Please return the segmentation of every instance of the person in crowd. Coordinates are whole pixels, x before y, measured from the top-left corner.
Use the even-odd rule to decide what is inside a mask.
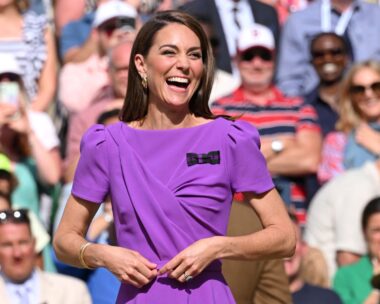
[[[380,273],[380,255],[379,257],[380,249],[379,235],[380,229],[380,197],[376,197],[368,202],[363,211],[361,219],[361,226],[368,249],[368,254],[360,258],[356,263],[339,268],[335,276],[333,286],[334,290],[339,294],[344,304],[356,303],[375,304],[380,302],[380,295],[379,290],[374,288],[371,284],[372,278]]]
[[[13,165],[13,169],[19,183],[12,196],[12,201],[18,208],[26,208],[32,210],[35,214],[39,215],[39,193],[37,183],[46,186],[51,186],[57,183],[61,177],[61,158],[58,150],[59,142],[53,123],[47,113],[43,112],[37,112],[29,109],[26,102],[27,96],[21,76],[22,72],[20,67],[14,56],[8,53],[0,53],[0,102],[0,129],[1,127],[0,140],[2,150],[11,160]]]
[[[324,138],[330,132],[335,131],[335,126],[338,119],[338,103],[341,85],[349,62],[349,56],[346,43],[343,37],[338,35],[333,32],[321,32],[312,39],[310,46],[310,51],[312,59],[311,62],[319,78],[319,84],[317,88],[305,96],[305,103],[310,104],[314,107],[318,115],[318,122]]]
[[[9,209],[0,211],[0,264],[1,268],[0,273],[0,290],[1,300],[3,304],[18,303],[54,303],[81,304],[92,303],[87,289],[84,283],[77,279],[50,273],[39,270],[36,266],[35,241],[31,232],[30,223],[27,212],[24,209],[14,210]]]
[[[121,41],[129,39],[133,40],[135,34],[137,13],[134,7],[122,1],[114,0],[110,0],[101,4],[96,11],[93,23],[93,33],[97,35],[95,50],[83,62],[65,64],[62,68],[59,81],[60,81],[59,100],[62,104],[71,114],[76,113],[89,107],[98,95],[105,87],[109,85],[109,79],[107,71],[108,61],[107,54],[107,50]],[[86,90],[82,90],[85,86]]]
[[[286,273],[289,279],[289,285],[292,296],[293,304],[317,304],[321,303],[338,304],[342,303],[338,295],[332,290],[307,283],[302,276],[302,261],[306,252],[307,247],[302,238],[301,229],[295,216],[292,213],[290,216],[293,221],[297,234],[297,241],[295,254],[290,258],[284,260],[284,265]]]
[[[106,267],[122,282],[117,303],[155,302],[165,304],[169,298],[172,303],[234,303],[233,297],[221,273],[220,258],[252,259],[289,257],[293,252],[295,240],[294,230],[280,197],[274,187],[260,150],[257,130],[249,124],[220,117],[215,119],[208,107],[208,99],[212,84],[213,56],[207,37],[195,19],[185,13],[170,11],[157,14],[142,27],[137,35],[131,55],[127,94],[120,116],[121,122],[105,127],[96,124],[83,137],[80,159],[74,180],[73,189],[54,239],[54,246],[58,257],[67,263],[84,268]],[[264,229],[255,233],[238,237],[225,237],[233,192],[243,192],[259,216]],[[88,225],[102,202],[109,194],[111,198],[118,247],[88,242],[84,238]]]
[[[43,111],[47,110],[54,100],[56,89],[56,82],[57,64],[55,44],[52,32],[44,16],[39,16],[31,11],[24,11],[28,6],[28,1],[23,1],[13,0],[11,1],[3,1],[0,5],[0,28],[4,29],[0,32],[0,52],[6,52],[15,55],[22,72],[21,74],[27,96],[27,101],[35,111]]]
[[[250,303],[261,304],[288,304],[292,303],[289,287],[288,279],[285,273],[283,264],[281,259],[272,259],[268,260],[254,261],[232,260],[224,260],[222,267],[223,274],[232,292],[237,304],[246,304]],[[227,235],[232,236],[236,236],[245,235],[262,229],[262,226],[257,215],[250,206],[248,202],[243,202],[233,201],[228,226]]]
[[[352,61],[357,62],[372,59],[380,60],[380,40],[377,39],[378,35],[377,29],[380,27],[380,7],[365,1],[343,0],[317,0],[312,2],[305,9],[294,13],[290,15],[285,24],[281,33],[281,42],[279,53],[278,67],[276,80],[278,85],[287,96],[302,96],[313,90],[318,84],[318,77],[311,63],[310,42],[319,32],[334,32],[345,39],[348,47],[348,52]]]
[[[255,23],[264,25],[271,29],[277,42],[279,39],[280,30],[277,13],[273,7],[259,1],[249,0],[197,0],[193,1],[189,1],[179,8],[192,15],[197,16],[204,16],[212,21],[212,26],[216,34],[216,37],[219,42],[216,60],[216,64],[218,68],[231,74],[239,80],[239,73],[233,59],[235,57],[237,48],[236,41],[239,34],[242,29],[250,26]]]
[[[305,229],[305,240],[309,245],[320,249],[323,253],[326,259],[328,265],[330,278],[333,278],[338,266],[355,263],[361,256],[366,254],[367,248],[363,236],[360,223],[360,218],[363,210],[368,201],[375,197],[380,195],[380,160],[374,162],[369,162],[361,167],[348,170],[324,185],[315,195],[310,204],[308,211],[308,218]]]
[[[259,24],[255,25],[242,31],[238,41],[238,50],[237,63],[243,84],[231,94],[212,103],[212,109],[215,114],[226,114],[239,117],[257,127],[261,137],[261,148],[277,188],[286,203],[295,207],[300,222],[304,223],[307,206],[304,179],[307,175],[316,172],[319,164],[321,145],[321,137],[316,114],[313,108],[309,105],[303,105],[303,101],[299,98],[289,98],[284,96],[280,90],[273,85],[272,80],[275,69],[275,48],[274,37],[269,29]]]
[[[324,140],[322,155],[322,160],[317,174],[321,184],[340,174],[345,170],[361,166],[367,161],[374,161],[380,156],[380,63],[376,61],[366,61],[364,62],[355,64],[350,70],[342,86],[341,94],[338,102],[339,118],[336,127],[337,131],[329,133]]]
[[[96,123],[97,118],[103,111],[115,108],[121,108],[127,89],[129,62],[133,42],[129,40],[125,40],[110,49],[108,53],[109,62],[108,69],[109,85],[103,88],[103,89],[87,109],[72,115],[70,121],[67,139],[67,145],[64,170],[64,179],[65,183],[71,183],[73,179],[76,166],[79,158],[80,150],[80,139],[87,129]]]

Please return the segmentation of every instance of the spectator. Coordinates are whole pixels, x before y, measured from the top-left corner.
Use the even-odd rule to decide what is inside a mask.
[[[0,52],[6,52],[15,55],[21,69],[21,73],[27,96],[27,102],[31,104],[32,109],[38,111],[46,111],[54,100],[56,89],[56,54],[55,45],[52,32],[44,16],[38,16],[34,12],[30,11],[23,12],[22,9],[27,2],[23,1],[12,0],[0,3],[0,27],[2,30],[0,36]]]
[[[349,53],[354,62],[359,62],[370,59],[380,59],[380,41],[378,38],[378,28],[380,28],[380,9],[378,5],[370,4],[363,1],[359,1],[349,0],[345,1],[333,0],[315,0],[305,9],[290,15],[284,26],[281,37],[281,44],[279,54],[279,61],[277,77],[277,82],[280,88],[289,96],[301,96],[307,94],[318,85],[318,77],[311,64],[311,60],[309,48],[310,42],[314,36],[321,32],[329,32],[333,31],[344,38],[348,46]]]
[[[332,32],[326,33],[322,32],[313,38],[310,45],[310,51],[312,59],[311,62],[319,78],[319,84],[317,88],[305,96],[305,102],[312,105],[315,109],[318,115],[318,122],[324,138],[330,132],[334,131],[336,123],[338,119],[338,102],[341,84],[349,61],[349,56],[347,52],[347,47],[344,38]]]
[[[368,255],[361,257],[359,261],[353,264],[344,266],[338,270],[334,279],[334,288],[340,296],[345,304],[354,303],[377,304],[380,300],[380,294],[378,289],[374,289],[371,285],[371,280],[374,275],[378,275],[380,272],[380,249],[379,245],[380,221],[380,197],[377,197],[368,202],[363,211],[361,219],[361,226],[368,249]]]
[[[261,2],[252,0],[242,0],[238,1],[232,0],[197,0],[190,1],[182,6],[181,9],[194,16],[204,16],[212,20],[212,26],[215,30],[216,36],[219,42],[219,50],[216,59],[216,64],[218,68],[229,73],[233,73],[235,77],[239,78],[239,73],[236,66],[233,64],[232,59],[236,54],[236,41],[241,29],[245,28],[257,23],[267,26],[273,33],[277,42],[279,35],[279,25],[276,11],[270,6]]]
[[[345,170],[361,166],[367,161],[374,161],[379,157],[380,153],[380,63],[375,61],[366,61],[353,66],[342,85],[342,92],[338,103],[339,113],[339,119],[337,123],[337,131],[327,135],[324,141],[322,156],[322,161],[318,173],[318,178],[322,183],[341,173]]]
[[[34,249],[35,241],[31,233],[30,223],[27,213],[23,210],[6,210],[0,212],[0,264],[1,268],[0,285],[0,295],[3,303],[53,303],[82,304],[91,303],[90,297],[85,285],[76,279],[41,271],[35,266],[36,258]]]
[[[338,266],[349,264],[357,261],[362,255],[366,254],[367,250],[361,229],[360,222],[360,217],[365,206],[370,199],[380,195],[380,160],[373,162],[368,162],[362,167],[349,170],[325,184],[317,193],[311,202],[308,212],[308,218],[305,230],[305,240],[309,245],[320,249],[323,253],[326,259],[328,265],[330,278],[333,278]]]
[[[297,219],[293,216],[290,217],[293,219],[294,224],[297,234],[297,241],[295,254],[290,258],[284,260],[285,270],[288,276],[290,285],[290,290],[292,294],[292,299],[294,304],[318,304],[322,303],[335,304],[340,304],[342,303],[339,297],[336,293],[331,290],[314,285],[309,284],[305,282],[301,274],[302,260],[306,251],[307,246],[303,242],[301,234],[301,229],[297,223]]]
[[[242,31],[238,41],[238,48],[237,63],[242,79],[242,85],[230,95],[215,102],[212,106],[214,114],[228,114],[234,116],[239,116],[243,119],[253,124],[258,128],[261,138],[261,149],[267,161],[268,166],[278,190],[286,203],[295,207],[300,222],[304,223],[306,210],[306,195],[304,185],[304,177],[308,174],[316,172],[320,158],[321,138],[316,119],[316,114],[311,106],[302,106],[303,101],[298,98],[287,98],[271,83],[275,68],[275,60],[274,56],[275,48],[273,35],[269,29],[259,24],[255,25]]]
[[[72,63],[64,65],[60,77],[60,84],[59,99],[66,108],[72,113],[78,112],[87,108],[105,86],[109,85],[109,80],[107,72],[107,60],[106,53],[109,48],[126,39],[133,39],[135,30],[137,12],[133,7],[123,2],[115,0],[111,0],[99,6],[96,12],[93,25],[95,34],[99,36],[96,42],[98,51],[94,53],[84,61],[80,63]]]

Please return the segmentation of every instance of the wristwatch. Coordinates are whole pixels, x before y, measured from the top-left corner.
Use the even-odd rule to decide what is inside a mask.
[[[284,150],[284,145],[282,141],[276,139],[271,142],[271,148],[273,152],[277,154],[278,153],[279,153]]]

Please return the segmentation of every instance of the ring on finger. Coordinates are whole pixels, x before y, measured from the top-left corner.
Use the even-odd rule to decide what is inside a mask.
[[[187,282],[193,279],[193,277],[185,272],[184,273],[183,275],[186,282]]]

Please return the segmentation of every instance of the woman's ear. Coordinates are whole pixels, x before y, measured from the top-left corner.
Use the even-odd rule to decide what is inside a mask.
[[[134,60],[136,68],[138,72],[142,79],[145,75],[146,78],[147,71],[144,56],[140,54],[136,54]]]

